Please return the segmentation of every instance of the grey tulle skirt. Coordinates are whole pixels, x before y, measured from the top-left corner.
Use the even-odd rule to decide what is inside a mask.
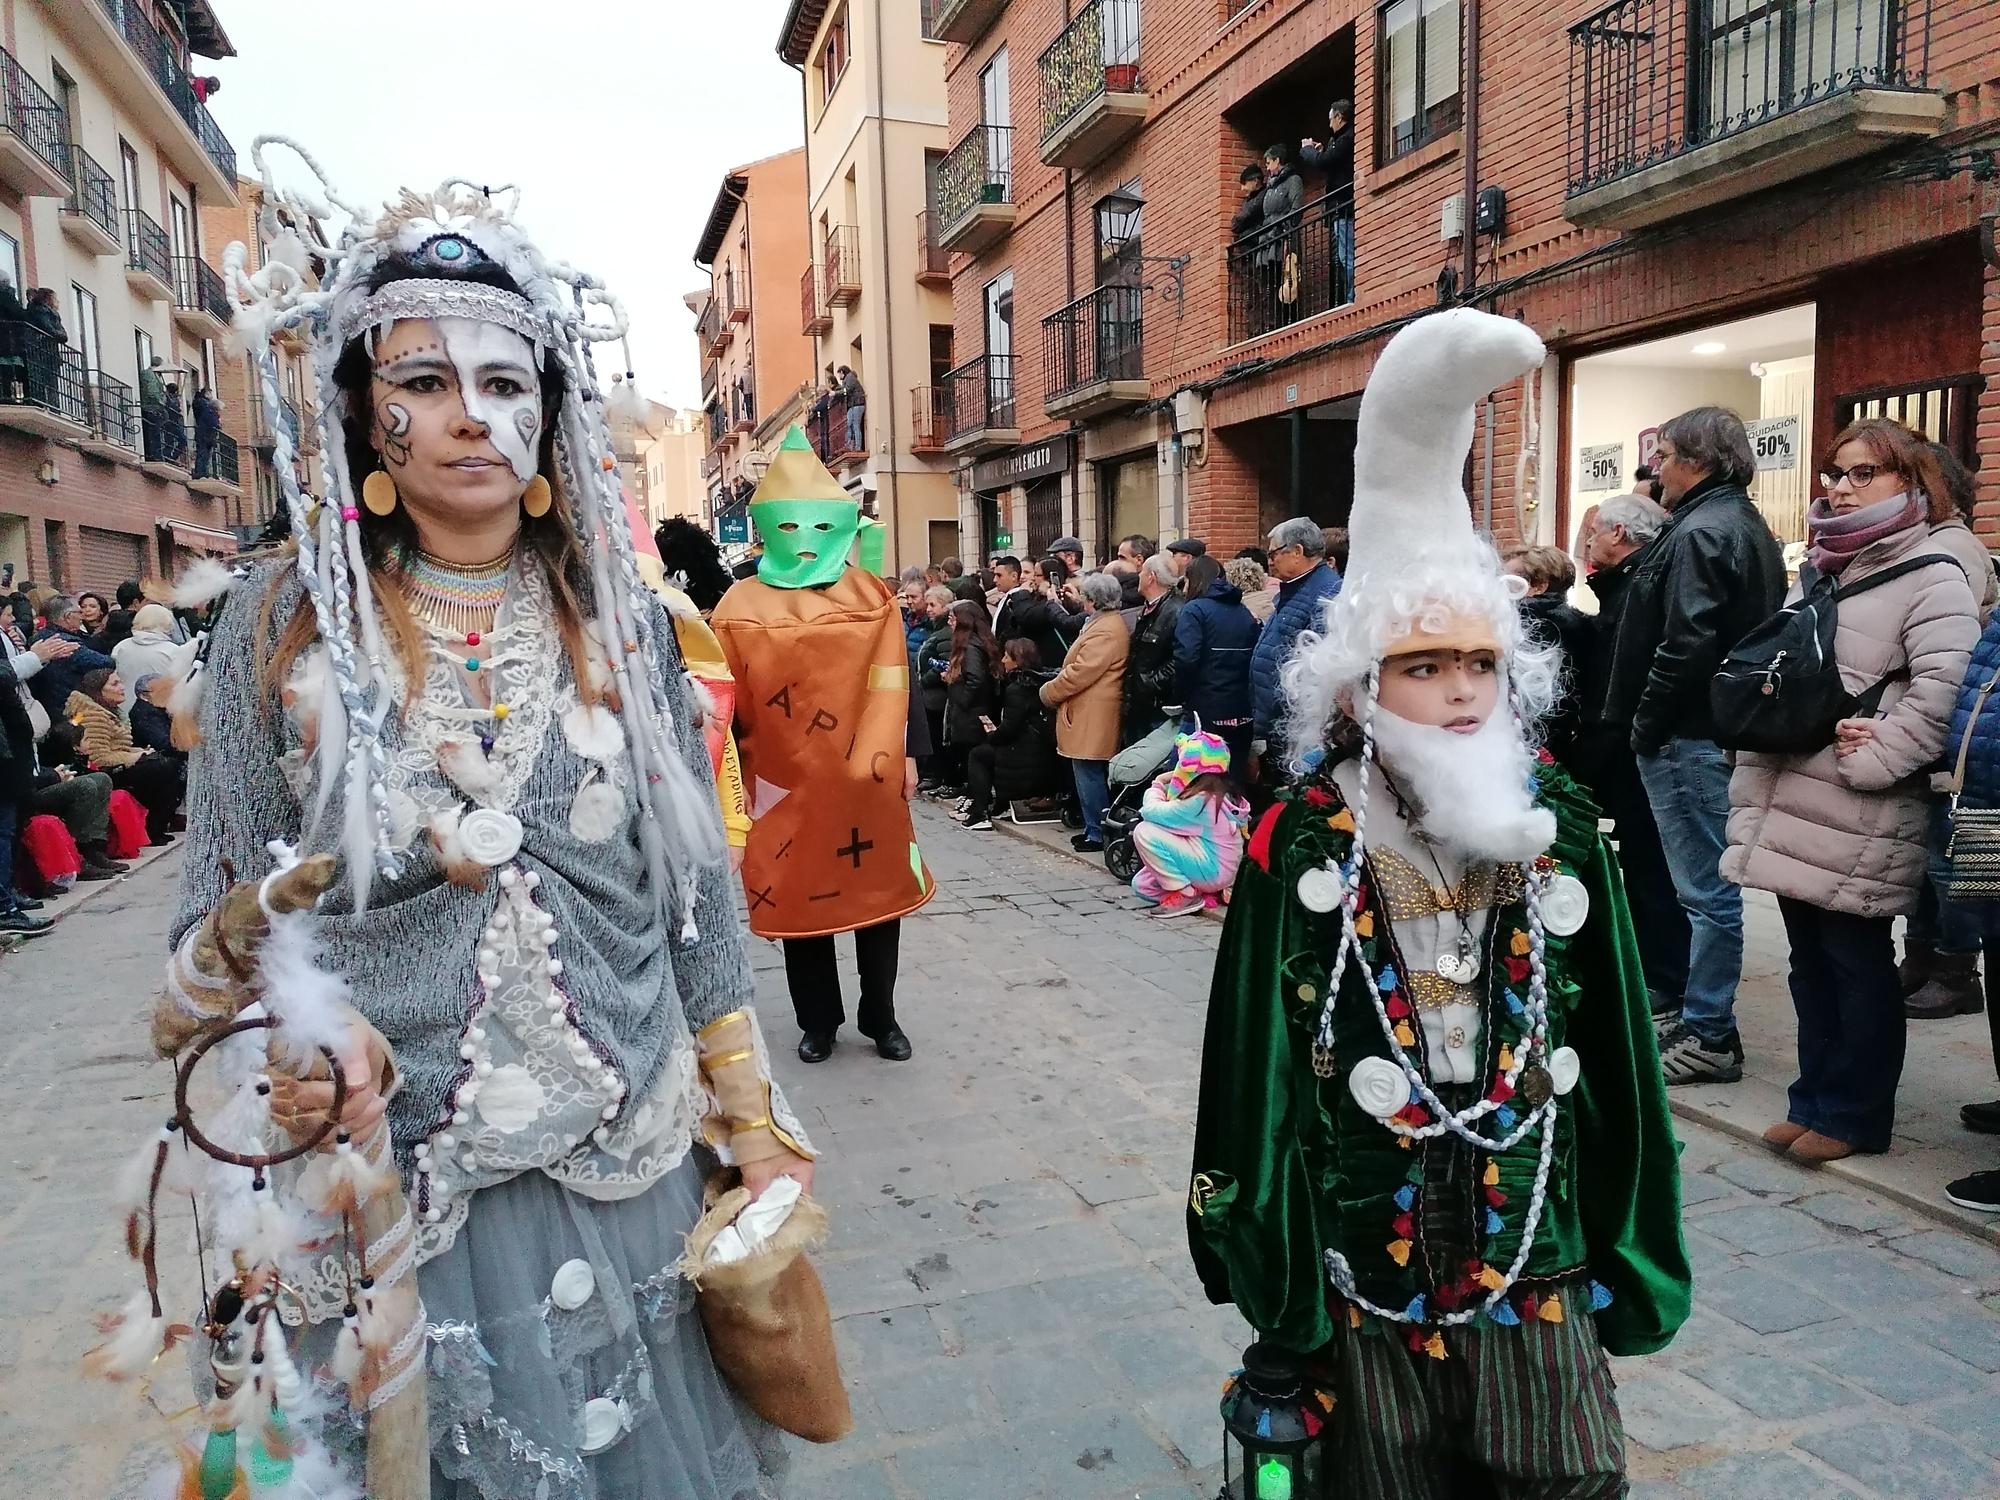
[[[699,1215],[704,1158],[695,1153],[638,1197],[604,1203],[578,1196],[537,1171],[476,1192],[454,1245],[417,1272],[430,1327],[429,1402],[434,1500],[775,1500],[785,1455],[778,1434],[741,1406],[714,1366],[689,1285],[672,1270]]]

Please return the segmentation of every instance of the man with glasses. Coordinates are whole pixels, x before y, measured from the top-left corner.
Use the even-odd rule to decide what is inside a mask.
[[[1281,672],[1302,630],[1319,627],[1325,601],[1339,593],[1341,578],[1326,559],[1323,529],[1308,517],[1295,517],[1279,523],[1268,535],[1267,573],[1279,584],[1271,615],[1262,628],[1251,661],[1253,740],[1274,744],[1281,739],[1283,710]]]
[[[1680,1019],[1660,1018],[1662,1064],[1668,1084],[1736,1082],[1742,1077],[1743,1053],[1733,1012],[1744,952],[1742,891],[1720,876],[1731,768],[1714,735],[1709,686],[1722,658],[1749,631],[1769,618],[1782,603],[1787,580],[1778,544],[1744,488],[1755,475],[1755,461],[1742,420],[1732,411],[1705,406],[1679,415],[1661,427],[1655,469],[1669,520],[1632,575],[1613,653],[1604,721],[1627,725],[1677,895],[1691,923],[1689,970]]]

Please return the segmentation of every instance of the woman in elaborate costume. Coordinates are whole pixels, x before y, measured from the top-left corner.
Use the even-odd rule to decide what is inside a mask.
[[[542,258],[498,194],[451,182],[352,225],[336,242],[320,288],[303,279],[303,245],[272,216],[273,251],[253,278],[232,246],[230,268],[246,336],[305,333],[318,370],[328,496],[316,510],[293,487],[285,426],[273,420],[298,551],[239,582],[222,610],[205,658],[177,952],[163,1026],[204,1018],[212,948],[233,964],[224,909],[249,883],[275,930],[274,895],[319,853],[340,857],[317,917],[316,965],[350,1004],[327,1047],[344,1065],[338,1154],[378,1162],[408,1211],[287,1271],[315,1326],[296,1335],[306,1368],[356,1321],[355,1259],[363,1275],[360,1319],[412,1278],[421,1300],[411,1329],[379,1333],[362,1377],[345,1376],[351,1408],[323,1420],[325,1444],[381,1500],[374,1427],[416,1380],[428,1387],[429,1494],[442,1500],[747,1500],[774,1495],[781,1450],[720,1377],[678,1261],[699,1214],[709,1146],[757,1191],[783,1173],[810,1183],[812,1149],[771,1081],[723,855],[710,760],[668,617],[640,582],[588,346],[623,331],[623,310],[586,276]],[[271,1133],[311,1138],[335,1103],[334,1085],[285,1077],[272,1065]],[[279,190],[266,168],[267,199],[303,215],[315,199]],[[287,986],[266,975],[268,1005],[291,1010]],[[262,359],[266,406],[275,405],[275,366]]]

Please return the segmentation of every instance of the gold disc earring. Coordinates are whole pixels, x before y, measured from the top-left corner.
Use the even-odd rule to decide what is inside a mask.
[[[386,517],[394,512],[399,502],[399,495],[393,480],[386,471],[379,469],[368,474],[363,481],[362,490],[363,503],[369,512],[378,517]]]
[[[550,484],[546,477],[538,474],[532,478],[522,496],[522,507],[525,514],[533,519],[546,516],[552,507],[553,496]]]

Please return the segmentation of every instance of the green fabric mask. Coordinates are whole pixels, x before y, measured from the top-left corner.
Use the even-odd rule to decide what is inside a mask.
[[[859,507],[851,500],[769,500],[751,504],[750,513],[765,547],[758,566],[758,578],[765,583],[778,588],[807,588],[827,585],[840,578],[859,528]]]

